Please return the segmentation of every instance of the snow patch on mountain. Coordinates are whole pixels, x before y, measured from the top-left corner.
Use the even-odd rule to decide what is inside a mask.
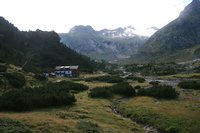
[[[137,36],[146,36],[150,37],[152,35],[157,31],[160,30],[156,27],[154,27],[143,29],[135,29],[134,27],[130,26],[122,28],[121,27],[116,29],[111,30],[105,29],[100,31],[100,34],[104,36],[115,38],[127,38],[125,37],[129,38]]]

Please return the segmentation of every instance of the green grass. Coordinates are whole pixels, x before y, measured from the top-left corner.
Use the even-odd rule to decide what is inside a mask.
[[[0,132],[3,133],[32,133],[32,131],[26,126],[22,123],[18,121],[13,120],[4,118],[0,118]]]
[[[112,112],[111,108],[112,102],[121,97],[115,95],[112,100],[102,99],[93,99],[88,96],[89,91],[85,91],[74,95],[77,100],[75,104],[70,106],[54,107],[43,109],[39,109],[31,111],[23,112],[0,112],[0,119],[11,119],[20,122],[33,132],[42,133],[50,132],[67,133],[65,132],[74,133],[80,133],[89,131],[94,130],[95,132],[108,133],[141,133],[146,132],[141,125],[134,122],[129,119],[124,118]],[[145,97],[139,97],[127,99],[119,104],[119,108],[122,113],[126,116],[130,117],[134,120],[142,123],[146,123],[162,130],[169,131],[167,132],[177,131],[185,133],[195,133],[200,131],[199,124],[200,126],[200,112],[199,103],[200,91],[198,90],[191,91],[181,92],[178,100],[163,100],[159,101],[153,98]],[[96,87],[110,86],[114,85],[113,83],[97,82],[88,82],[79,80],[74,82],[83,84],[89,86],[89,90],[90,90]],[[34,79],[31,73],[27,74],[24,74],[27,80],[26,86],[41,86],[46,82],[41,82]],[[139,85],[142,87],[146,87],[151,86],[148,82],[140,83],[136,81],[130,81],[130,83],[133,87]],[[80,78],[96,77],[106,75],[106,74],[100,72],[95,74],[83,74]],[[72,79],[64,78],[49,78],[49,81],[54,82],[64,80],[68,81]]]
[[[67,107],[63,106],[63,107],[52,108],[37,110],[29,112],[16,113],[12,112],[0,112],[0,118],[5,117],[3,118],[8,118],[20,121],[24,123],[34,132],[42,133],[45,132],[56,132],[63,133],[68,132],[75,133],[79,133],[83,132],[83,129],[77,127],[81,121],[88,122],[90,122],[94,124],[97,124],[99,128],[101,133],[116,133],[120,132],[125,133],[130,133],[134,132],[136,133],[140,133],[144,132],[143,128],[139,125],[135,123],[128,119],[125,119],[113,113],[110,107],[111,103],[111,101],[107,100],[95,99],[89,98],[87,92],[80,92],[82,93],[75,94],[77,101],[74,106]],[[89,86],[91,87],[100,85],[101,86],[103,84],[97,84]],[[86,122],[86,126],[88,125]],[[90,125],[89,128],[90,130]]]
[[[200,79],[200,73],[179,73],[179,74],[164,76],[160,76],[157,78],[164,79],[175,79],[179,78],[184,79]]]
[[[186,95],[182,95],[182,97],[178,100],[163,100],[159,101],[152,98],[146,97],[137,97],[123,102],[118,106],[118,110],[125,116],[129,117],[135,121],[141,123],[150,125],[158,129],[162,132],[172,133],[176,132],[185,133],[191,133],[198,132],[200,129],[199,124],[200,126],[200,115],[199,102],[196,98],[195,101],[192,96],[188,96],[191,98],[186,97]]]

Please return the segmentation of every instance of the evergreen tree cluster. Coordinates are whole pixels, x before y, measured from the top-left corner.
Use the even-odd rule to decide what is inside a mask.
[[[104,65],[98,64],[92,61],[87,57],[77,53],[66,46],[64,44],[60,43],[60,38],[57,33],[53,31],[49,32],[45,32],[40,30],[25,32],[19,31],[14,25],[10,23],[2,17],[0,17],[0,60],[4,61],[8,63],[14,64],[22,67],[24,70],[34,72],[40,72],[51,71],[53,70],[55,66],[64,65],[79,65],[80,69],[92,71],[101,67]]]

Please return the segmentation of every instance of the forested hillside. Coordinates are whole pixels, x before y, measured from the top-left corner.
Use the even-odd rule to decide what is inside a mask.
[[[7,63],[11,63],[19,66],[25,69],[25,70],[35,72],[48,71],[55,67],[55,66],[62,65],[80,65],[81,70],[93,70],[97,68],[97,66],[100,67],[100,65],[98,65],[87,57],[79,54],[69,48],[61,43],[60,42],[60,38],[57,33],[53,32],[55,31],[47,32],[39,30],[26,32],[20,31],[12,24],[10,23],[2,17],[0,17],[0,60]]]

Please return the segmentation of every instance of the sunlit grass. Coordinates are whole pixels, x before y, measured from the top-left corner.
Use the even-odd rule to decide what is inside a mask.
[[[133,118],[137,119],[139,121],[146,123],[163,130],[168,130],[172,127],[180,132],[190,133],[197,132],[200,130],[199,126],[200,122],[200,100],[199,102],[200,91],[194,91],[190,93],[184,93],[182,92],[179,99],[177,100],[158,100],[153,98],[147,97],[136,97],[131,99],[127,101],[122,102],[119,107],[122,112],[126,114],[133,115]],[[161,125],[158,123],[162,123]]]
[[[116,133],[120,132],[127,133],[137,132],[139,133],[144,132],[143,128],[137,124],[128,119],[123,118],[113,113],[110,107],[111,103],[112,102],[108,100],[96,99],[92,99],[88,97],[88,92],[86,91],[75,95],[77,100],[77,102],[73,106],[53,108],[42,109],[29,112],[15,113],[17,112],[0,112],[0,118],[9,118],[20,121],[24,123],[31,129],[36,132],[42,133],[45,132],[58,132],[62,133],[66,132],[79,133],[81,132],[81,130],[77,128],[77,123],[83,120],[84,121],[89,121],[93,123],[97,123],[103,133],[105,132]],[[109,86],[113,84],[103,83],[90,83],[82,81],[78,81],[80,82],[87,85],[91,88],[102,86]]]

